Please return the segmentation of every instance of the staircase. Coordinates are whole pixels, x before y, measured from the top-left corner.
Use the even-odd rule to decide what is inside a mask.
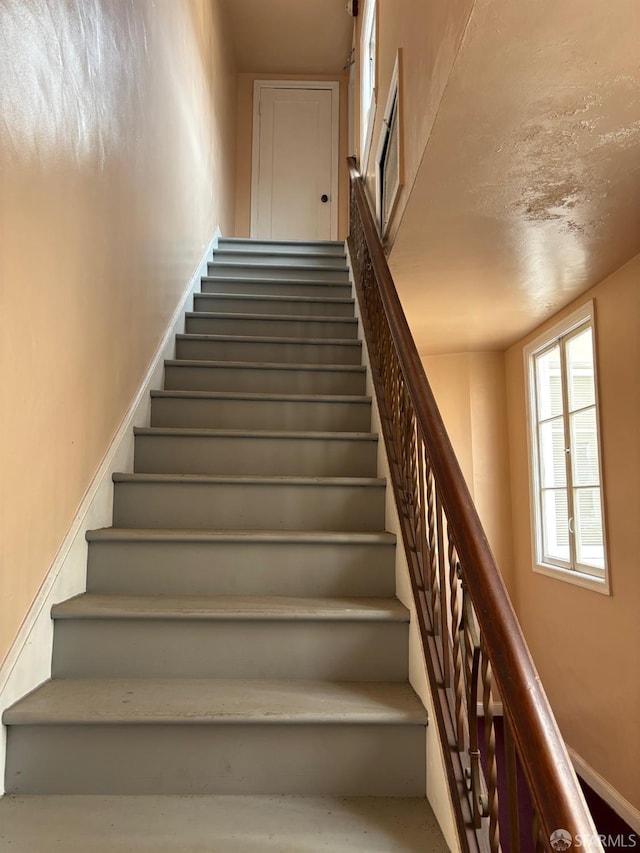
[[[38,853],[79,850],[208,850],[224,852],[301,850],[438,851],[447,849],[425,798],[425,710],[408,684],[408,612],[394,597],[394,537],[385,532],[385,481],[377,477],[377,436],[371,433],[371,406],[343,244],[222,240],[176,344],[176,359],[166,362],[164,390],[152,392],[150,427],[135,430],[135,472],[115,475],[113,527],[89,533],[87,593],[55,606],[52,679],[4,713],[8,732],[5,798],[0,802],[0,849]]]

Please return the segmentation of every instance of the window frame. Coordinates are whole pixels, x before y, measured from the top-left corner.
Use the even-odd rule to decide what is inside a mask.
[[[597,358],[595,304],[589,301],[553,325],[527,345],[524,349],[524,356],[529,474],[529,493],[531,520],[532,550],[532,560],[534,572],[558,579],[608,595],[611,594],[607,538],[605,494],[598,385],[598,362]],[[571,502],[567,508],[567,519],[569,535],[570,559],[553,561],[544,558],[542,510],[541,503],[542,486],[538,436],[538,426],[546,420],[538,417],[537,400],[536,358],[559,343],[561,352],[562,388],[562,420],[565,440],[573,453],[569,426],[570,420],[570,411],[567,404],[565,351],[567,343],[583,329],[591,327],[592,348],[594,371],[594,404],[596,424],[604,567],[601,571],[594,567],[581,566],[576,559],[576,547],[575,530],[570,530]],[[568,496],[574,487],[571,477],[571,464],[567,463],[567,480],[566,485]]]
[[[361,154],[360,167],[362,174],[366,174],[372,143],[377,104],[378,34],[377,20],[378,16],[377,0],[366,0],[363,18],[363,23],[360,38],[360,93],[360,148]],[[370,85],[367,91],[368,106],[365,112],[364,71],[365,63],[372,63],[369,76]],[[372,60],[370,50],[372,42],[374,51]]]
[[[402,101],[402,50],[400,47],[397,51],[381,128],[375,162],[376,184],[376,219],[380,235],[383,239],[387,236],[394,217],[402,188],[404,184],[403,106]],[[397,169],[394,176],[395,180],[390,189],[390,200],[387,207],[384,192],[387,161],[386,157],[389,152],[389,147],[393,140],[393,131],[397,145]]]

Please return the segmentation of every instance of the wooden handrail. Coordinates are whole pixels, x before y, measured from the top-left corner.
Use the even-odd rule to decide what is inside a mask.
[[[550,849],[549,840],[551,833],[561,829],[590,842],[598,836],[549,703],[525,640],[503,580],[494,558],[435,401],[390,272],[355,160],[350,157],[349,166],[352,200],[351,253],[358,253],[353,243],[353,216],[357,214],[373,278],[376,284],[405,388],[414,412],[417,435],[424,440],[424,447],[458,558],[462,583],[472,602],[483,644],[483,652],[489,659],[519,756],[542,827],[538,842]],[[450,773],[449,783],[459,788],[459,781]],[[367,340],[370,352],[376,348],[376,341]],[[590,850],[602,849],[595,839]],[[423,637],[426,652],[429,638]]]

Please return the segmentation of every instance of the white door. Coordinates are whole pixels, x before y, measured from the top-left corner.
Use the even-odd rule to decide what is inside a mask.
[[[324,88],[317,87],[309,88],[303,84],[271,84],[257,80],[254,103],[252,222],[252,236],[260,239],[317,240],[337,239],[338,107],[338,84],[324,84]]]

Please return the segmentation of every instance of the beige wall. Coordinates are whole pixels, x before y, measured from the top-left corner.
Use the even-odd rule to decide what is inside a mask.
[[[403,143],[405,171],[404,187],[401,191],[388,238],[392,242],[421,162],[446,84],[461,42],[474,0],[432,0],[428,3],[423,0],[377,0],[378,28],[377,59],[377,104],[373,139],[366,169],[369,186],[372,191],[376,154],[392,75],[398,48],[402,48],[403,106]],[[360,65],[359,52],[361,29],[364,18],[361,13],[356,22],[356,92],[359,92]],[[358,149],[360,137],[359,106],[356,110],[356,137]]]
[[[292,75],[272,74],[240,73],[238,77],[236,173],[236,200],[235,237],[250,237],[251,217],[252,145],[253,123],[253,85],[255,80],[291,80],[296,79],[330,81],[338,81],[340,85],[339,197],[338,239],[343,240],[347,237],[348,217],[348,183],[346,162],[348,139],[348,75],[311,75],[307,74],[297,77]]]
[[[449,355],[423,357],[423,364],[446,428],[495,557],[511,593],[512,589],[513,545],[511,531],[511,509],[510,492],[504,355],[500,353],[461,353]]]
[[[506,353],[513,509],[516,609],[564,736],[570,746],[634,806],[640,809],[640,717],[640,576],[637,539],[640,522],[640,380],[640,255]],[[595,300],[604,489],[612,596],[607,596],[532,572],[523,354],[523,346],[557,319],[590,298]]]
[[[0,0],[0,89],[2,93],[0,231],[0,519],[0,660],[4,657],[70,525],[83,496],[142,379],[176,305],[217,225],[232,234],[236,91],[233,59],[228,52],[218,0],[146,0],[69,4],[51,0],[37,4]]]

